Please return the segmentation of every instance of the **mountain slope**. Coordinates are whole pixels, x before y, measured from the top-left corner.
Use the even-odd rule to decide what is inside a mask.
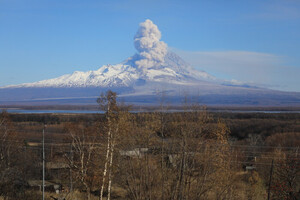
[[[197,71],[188,64],[177,55],[167,50],[167,46],[164,42],[160,41],[160,33],[156,25],[155,25],[149,20],[147,20],[143,23],[141,23],[140,28],[135,37],[135,43],[136,49],[140,52],[121,63],[116,65],[105,65],[94,71],[83,72],[75,71],[74,73],[61,76],[57,78],[30,83],[26,83],[18,85],[5,86],[4,88],[37,87],[125,87],[133,86],[137,82],[146,81],[165,82],[179,84],[184,84],[198,80],[214,80],[217,79],[203,71]]]
[[[187,64],[179,57],[175,53],[169,52],[166,57],[166,62],[162,65],[158,67],[154,68],[144,69],[140,69],[130,65],[132,57],[120,64],[114,65],[105,65],[95,71],[90,71],[84,72],[76,71],[71,74],[67,74],[54,79],[44,80],[32,83],[26,83],[18,85],[14,85],[3,87],[2,88],[43,87],[116,87],[133,86],[136,82],[141,80],[148,81],[167,82],[171,82],[179,84],[182,84],[197,80],[212,80],[216,79],[205,72],[197,71]],[[186,67],[186,69],[182,67]]]
[[[47,101],[55,102],[63,100],[68,103],[80,102],[83,103],[83,99],[91,99],[94,103],[96,98],[101,92],[111,89],[117,91],[121,96],[129,101],[139,99],[139,102],[154,102],[158,92],[164,92],[174,102],[178,102],[181,97],[188,94],[192,97],[201,97],[203,103],[209,104],[212,102],[215,104],[262,104],[264,101],[273,104],[300,104],[300,97],[299,93],[291,93],[275,91],[261,88],[239,85],[226,81],[218,79],[203,71],[196,70],[173,52],[168,51],[167,45],[161,40],[160,42],[161,34],[156,25],[151,20],[147,20],[139,25],[140,26],[134,38],[134,44],[138,52],[121,63],[114,65],[105,65],[94,71],[81,72],[77,71],[71,74],[67,74],[54,79],[44,80],[32,83],[26,83],[18,85],[11,85],[0,88],[0,103],[19,102],[28,102],[32,101],[36,102]]]

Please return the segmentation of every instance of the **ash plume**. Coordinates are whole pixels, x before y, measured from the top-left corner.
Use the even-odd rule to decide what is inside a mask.
[[[167,44],[162,41],[160,41],[161,37],[161,33],[158,28],[151,20],[148,19],[144,22],[140,23],[139,28],[134,38],[134,43],[135,47],[139,53],[139,59],[135,61],[135,65],[139,68],[145,68],[147,69],[153,67],[162,65],[164,62],[165,55],[167,54]]]

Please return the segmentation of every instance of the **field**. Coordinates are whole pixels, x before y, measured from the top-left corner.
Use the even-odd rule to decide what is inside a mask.
[[[3,112],[0,118],[1,149],[0,156],[1,177],[0,192],[2,197],[8,199],[41,199],[43,148],[42,141],[44,132],[46,199],[64,198],[69,199],[97,199],[101,196],[112,199],[266,199],[269,191],[272,199],[299,198],[300,181],[299,174],[300,169],[298,149],[300,145],[300,113],[240,113],[222,112],[210,113],[203,107],[189,107],[186,112],[151,112],[131,113],[117,105],[103,114],[10,114]]]

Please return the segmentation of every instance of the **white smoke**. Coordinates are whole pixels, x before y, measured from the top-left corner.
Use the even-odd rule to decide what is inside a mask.
[[[135,60],[135,65],[139,68],[149,68],[163,64],[164,62],[165,55],[167,54],[167,46],[164,42],[160,41],[161,35],[161,34],[158,28],[151,20],[148,19],[144,22],[140,23],[140,26],[134,38],[134,44],[136,49],[138,50],[140,58],[136,61]]]

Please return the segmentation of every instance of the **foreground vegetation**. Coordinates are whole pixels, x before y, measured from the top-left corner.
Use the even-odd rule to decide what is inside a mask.
[[[137,200],[152,199],[267,199],[269,194],[271,199],[299,199],[300,180],[299,176],[300,170],[298,149],[300,145],[300,118],[299,114],[216,113],[212,115],[206,111],[205,107],[185,104],[184,111],[176,113],[160,112],[138,113],[129,113],[130,108],[116,103],[116,94],[111,91],[99,98],[98,103],[105,114],[67,115],[39,114],[9,114],[3,111],[0,117],[0,180],[0,195],[5,199],[41,199],[40,184],[42,177],[42,130],[45,129],[46,181],[46,199],[133,199]],[[161,110],[166,112],[168,108],[162,105]]]

